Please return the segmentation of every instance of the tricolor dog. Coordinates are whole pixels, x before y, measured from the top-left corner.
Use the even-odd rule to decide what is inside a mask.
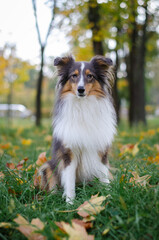
[[[66,198],[66,202],[72,203],[75,196],[75,186],[77,182],[90,181],[96,176],[102,182],[108,184],[111,176],[107,157],[109,147],[111,146],[116,130],[116,114],[114,108],[111,94],[114,81],[114,73],[112,61],[108,58],[101,56],[96,56],[92,58],[90,62],[76,62],[72,56],[67,57],[59,57],[54,60],[54,65],[57,67],[59,79],[56,88],[56,101],[54,109],[53,126],[53,151],[52,160],[44,164],[40,169],[41,181],[41,188],[49,191],[54,190],[57,184],[61,185],[64,189],[64,195]]]

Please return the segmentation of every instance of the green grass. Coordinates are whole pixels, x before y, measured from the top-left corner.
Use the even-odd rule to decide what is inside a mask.
[[[14,239],[19,240],[26,239],[21,233],[13,227],[18,226],[12,221],[19,213],[29,221],[38,217],[45,223],[45,227],[42,233],[49,239],[55,239],[52,234],[51,230],[58,231],[54,221],[64,221],[70,223],[73,218],[81,219],[76,212],[62,212],[60,211],[75,209],[85,201],[90,199],[91,195],[99,194],[105,196],[110,195],[106,201],[108,203],[103,211],[97,215],[93,224],[93,228],[88,230],[88,233],[95,235],[95,239],[127,239],[133,240],[138,239],[142,240],[151,239],[159,239],[159,157],[159,152],[154,145],[159,143],[159,118],[149,122],[148,127],[142,127],[129,129],[126,122],[122,122],[119,128],[118,134],[112,147],[109,158],[111,165],[117,169],[114,174],[114,179],[109,186],[105,186],[96,179],[89,185],[82,184],[76,187],[76,198],[73,206],[67,205],[62,197],[62,189],[59,188],[56,194],[51,194],[43,193],[33,187],[33,177],[35,169],[25,170],[29,165],[35,163],[40,153],[46,151],[48,159],[51,155],[51,142],[47,140],[46,136],[51,135],[51,121],[45,121],[44,126],[38,129],[34,127],[33,122],[23,121],[15,121],[10,129],[4,121],[0,123],[0,170],[5,174],[4,178],[0,180],[0,222],[12,222],[13,228],[0,228],[0,239]],[[137,172],[139,176],[150,175],[149,183],[152,187],[148,185],[145,187],[129,182],[133,171]],[[17,163],[26,157],[28,158],[24,170],[20,171],[22,183],[19,180],[20,178],[14,170],[10,170],[6,167],[6,163]],[[138,143],[139,151],[133,156],[131,152],[121,153],[121,147],[129,143],[134,144]],[[32,139],[31,145],[22,145],[22,139]],[[107,227],[110,231],[105,235],[101,235]],[[1,146],[8,143],[8,147]]]

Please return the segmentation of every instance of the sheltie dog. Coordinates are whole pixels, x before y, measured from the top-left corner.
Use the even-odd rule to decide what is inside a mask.
[[[41,187],[46,190],[51,191],[59,184],[64,188],[64,192],[63,196],[66,197],[66,202],[73,203],[73,199],[75,198],[75,184],[79,182],[89,181],[96,177],[102,182],[108,184],[111,176],[107,157],[109,147],[111,146],[116,130],[116,114],[114,108],[111,94],[114,81],[114,70],[112,60],[101,56],[96,56],[92,58],[90,62],[76,62],[72,56],[59,57],[54,60],[54,66],[57,66],[59,79],[56,88],[56,101],[54,110],[53,127],[53,156],[51,161],[49,161],[42,166],[40,170],[41,180]]]

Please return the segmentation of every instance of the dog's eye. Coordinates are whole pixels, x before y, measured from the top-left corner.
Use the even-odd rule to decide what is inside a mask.
[[[78,76],[77,75],[77,74],[73,74],[72,77],[75,81]]]
[[[88,74],[87,77],[87,78],[90,82],[93,78],[93,75],[92,74]]]
[[[75,82],[77,79],[78,75],[76,74],[74,74],[70,77],[73,79],[71,80]]]

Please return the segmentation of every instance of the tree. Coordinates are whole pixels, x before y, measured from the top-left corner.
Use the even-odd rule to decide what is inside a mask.
[[[36,124],[38,127],[41,123],[41,100],[42,90],[43,74],[43,70],[45,62],[44,59],[44,53],[47,45],[47,41],[50,34],[52,30],[53,26],[54,18],[55,18],[56,0],[49,0],[51,1],[48,1],[52,3],[51,12],[52,13],[51,18],[48,29],[45,39],[45,40],[43,43],[41,37],[38,23],[37,14],[36,0],[32,0],[32,3],[34,12],[36,27],[38,38],[39,43],[40,47],[41,58],[40,69],[38,78],[37,83],[37,87],[36,104]]]
[[[94,54],[97,55],[104,55],[103,42],[104,38],[103,37],[102,31],[100,23],[101,23],[100,6],[97,1],[98,0],[89,0],[88,5],[88,18],[91,30],[92,30],[92,39]]]

